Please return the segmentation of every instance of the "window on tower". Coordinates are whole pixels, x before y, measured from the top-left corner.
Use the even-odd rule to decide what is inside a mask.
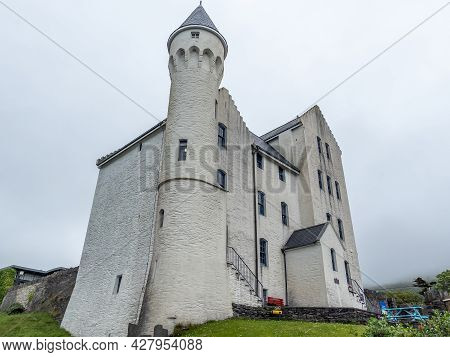
[[[331,222],[332,221],[332,217],[330,213],[326,213],[327,222]]]
[[[191,37],[194,39],[198,39],[200,35],[200,33],[198,32],[191,32]]]
[[[224,189],[226,189],[226,173],[224,171],[220,170],[218,170],[217,173],[217,181],[218,185]]]
[[[178,161],[186,161],[187,155],[187,142],[189,142],[185,139],[180,139],[179,144],[179,150],[178,157]]]

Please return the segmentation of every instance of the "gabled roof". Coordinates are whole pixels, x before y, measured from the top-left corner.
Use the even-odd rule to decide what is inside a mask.
[[[277,136],[283,132],[301,124],[299,117],[296,117],[296,118],[269,132],[261,136],[261,140],[267,141]]]
[[[273,147],[255,134],[251,132],[250,133],[254,140],[254,144],[264,152],[270,156],[276,159],[293,170],[297,172],[300,172],[300,170],[288,160],[278,151]]]
[[[328,223],[321,224],[294,231],[291,236],[288,240],[283,249],[286,250],[295,248],[302,247],[314,244],[320,240],[328,225]]]
[[[171,34],[168,40],[168,48],[170,52],[170,46],[173,40],[177,34],[185,30],[190,29],[202,29],[210,32],[216,35],[221,41],[224,47],[224,57],[227,58],[228,49],[228,45],[226,40],[222,34],[219,31],[203,7],[201,3],[190,15],[182,24],[182,25]]]

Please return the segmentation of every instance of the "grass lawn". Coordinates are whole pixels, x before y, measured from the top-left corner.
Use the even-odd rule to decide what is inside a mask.
[[[192,326],[186,329],[177,328],[175,332],[175,336],[186,337],[353,337],[362,336],[366,326],[359,325],[332,323],[321,323],[300,321],[280,320],[254,320],[239,318],[234,318],[222,321],[213,321],[200,325]]]
[[[65,337],[70,335],[67,331],[59,327],[59,325],[48,313],[27,313],[11,315],[0,313],[0,337]]]

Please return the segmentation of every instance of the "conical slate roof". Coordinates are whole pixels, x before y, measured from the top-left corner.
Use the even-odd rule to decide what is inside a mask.
[[[225,57],[227,56],[228,48],[227,42],[223,36],[219,31],[205,10],[200,1],[200,4],[190,15],[182,24],[178,29],[173,32],[169,38],[168,43],[168,47],[170,51],[170,46],[172,41],[177,34],[185,30],[190,29],[199,28],[210,32],[216,35],[221,41],[224,47],[225,51]]]
[[[205,10],[201,4],[191,13],[191,14],[186,20],[180,27],[180,28],[192,25],[199,25],[203,26],[208,27],[218,32],[219,32],[217,28]]]

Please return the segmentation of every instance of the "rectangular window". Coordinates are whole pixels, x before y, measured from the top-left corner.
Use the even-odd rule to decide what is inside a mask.
[[[218,143],[219,147],[226,147],[226,127],[224,124],[220,123],[219,122],[218,129]]]
[[[322,154],[322,142],[320,137],[317,137],[317,141],[318,149],[319,154]]]
[[[334,249],[331,249],[331,258],[333,271],[337,272],[338,271],[337,267],[336,258],[336,253]]]
[[[285,172],[284,168],[280,167],[279,168],[279,179],[284,182],[285,182],[286,178],[285,177]]]
[[[260,264],[266,266],[268,265],[268,242],[264,239],[260,239]]]
[[[345,238],[344,234],[344,230],[343,223],[341,219],[338,219],[338,224],[339,236],[341,240],[344,240]]]
[[[122,275],[118,275],[116,278],[114,289],[113,293],[116,294],[118,294],[120,290],[122,279]]]
[[[327,222],[331,222],[332,218],[331,214],[329,213],[326,214],[327,220]]]
[[[259,214],[265,216],[265,195],[263,192],[259,191],[258,192],[258,208]]]
[[[327,176],[327,187],[329,195],[332,195],[333,194],[332,189],[332,182],[331,177]]]
[[[217,181],[218,185],[224,189],[226,189],[226,173],[224,171],[220,170],[218,170],[217,173]]]
[[[288,216],[288,205],[284,202],[281,203],[282,222],[282,223],[287,226],[288,226],[289,221]]]
[[[350,267],[349,263],[346,261],[345,260],[345,265],[346,277],[348,285],[352,285],[352,281]]]
[[[265,168],[264,167],[264,163],[262,155],[259,153],[256,154],[257,167],[261,169]]]
[[[340,187],[339,183],[336,181],[335,180],[336,195],[339,200],[341,200],[341,196]]]
[[[318,174],[319,186],[322,191],[323,189],[323,182],[322,171],[320,170],[318,170]]]
[[[178,157],[178,161],[185,161],[187,156],[187,142],[189,142],[185,139],[180,139],[179,144],[179,150]]]
[[[267,303],[268,291],[268,289],[263,289],[263,300],[264,304]]]
[[[328,143],[325,143],[326,153],[327,159],[331,160],[331,157],[330,148]]]
[[[198,39],[200,34],[199,32],[191,32],[191,38]]]

